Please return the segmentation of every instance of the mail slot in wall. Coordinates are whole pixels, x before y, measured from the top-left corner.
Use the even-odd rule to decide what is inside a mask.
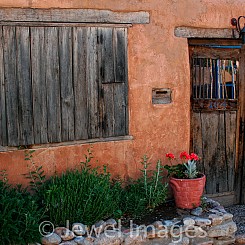
[[[152,89],[152,103],[155,104],[167,104],[171,103],[171,91],[172,93],[171,89],[161,88],[159,89]]]

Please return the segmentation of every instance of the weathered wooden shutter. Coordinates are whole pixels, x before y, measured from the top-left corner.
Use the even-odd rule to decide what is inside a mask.
[[[0,146],[15,146],[59,142],[126,135],[128,134],[127,87],[127,28],[103,27],[74,27],[70,26],[64,27],[59,26],[55,27],[48,26],[42,27],[6,26],[2,25],[0,29],[0,132]]]

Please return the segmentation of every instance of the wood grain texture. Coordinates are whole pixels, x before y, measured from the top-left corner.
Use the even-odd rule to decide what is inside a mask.
[[[19,145],[29,145],[34,144],[33,129],[33,125],[32,92],[31,69],[31,65],[30,42],[30,31],[28,27],[16,27],[17,52],[17,67],[18,99],[18,103],[19,109],[18,107],[19,139]]]
[[[72,57],[73,54],[72,49],[72,29],[67,27],[60,27],[59,30],[59,51],[60,75],[61,97],[61,130],[62,136],[61,140],[64,141],[74,140],[74,133],[75,129],[74,120],[75,115],[74,114],[74,93],[72,68],[73,64]]]
[[[87,77],[88,101],[88,106],[89,110],[88,117],[89,138],[96,138],[100,137],[101,132],[100,127],[99,103],[99,83],[98,79],[97,50],[97,28],[92,27],[87,29],[87,62],[86,71]]]
[[[235,170],[236,166],[234,166],[234,163],[236,163],[236,157],[237,149],[236,142],[237,124],[237,112],[225,112],[225,133],[226,131],[225,138],[226,146],[225,150],[226,158],[226,164],[227,172],[228,186],[229,190],[235,190],[235,177],[236,179]]]
[[[5,92],[5,88],[4,69],[4,54],[3,39],[4,41],[3,30],[1,26],[0,31],[0,145],[4,146],[8,144],[7,131],[7,126],[6,109]]]
[[[5,146],[30,145],[37,144],[63,142],[124,135],[128,133],[127,93],[128,89],[127,76],[127,28],[100,27],[25,27],[4,26],[2,35],[3,45],[0,49],[0,60],[2,55],[2,70],[7,78],[2,81],[0,89],[3,95],[0,102],[3,106],[0,119],[0,123],[6,130],[0,132],[1,139],[0,143]],[[9,144],[9,134],[12,137]],[[5,137],[2,132],[6,132]]]
[[[75,140],[82,139],[88,139],[88,109],[89,111],[87,100],[88,100],[87,77],[87,68],[86,70],[87,62],[87,28],[75,27],[73,29],[73,71],[74,85],[75,113]]]
[[[5,86],[6,108],[7,119],[8,139],[8,146],[14,146],[19,145],[19,133],[18,112],[18,94],[17,71],[17,63],[16,56],[17,58],[16,48],[17,44],[16,43],[16,27],[3,27],[4,43],[4,64]]]
[[[61,142],[61,119],[60,96],[60,74],[59,57],[59,53],[58,42],[59,44],[58,28],[54,27],[45,29],[46,61],[46,78],[47,98],[48,132],[48,142]]]
[[[149,23],[149,13],[144,11],[134,12],[115,12],[108,10],[83,9],[33,9],[27,8],[29,9],[19,8],[2,8],[0,11],[0,20],[5,22],[10,21],[18,21],[29,22],[33,21],[44,22],[73,22],[96,23],[134,23],[145,24]]]
[[[210,39],[200,38],[202,39],[196,38],[192,38],[188,39],[188,44],[192,46],[203,46],[203,44],[208,45],[220,46],[224,45],[225,46],[229,46],[233,45],[234,46],[238,46],[242,45],[242,40],[238,38],[239,39],[230,39],[214,38]]]
[[[102,109],[101,113],[102,115],[102,137],[110,137],[114,135],[115,125],[115,114],[114,105],[115,107],[114,98],[114,84],[103,84],[102,87],[102,99],[100,103],[101,103]]]
[[[233,60],[231,59],[238,60],[240,55],[240,51],[237,47],[237,49],[232,49],[226,48],[228,49],[223,48],[219,48],[203,47],[190,47],[190,52],[192,53],[192,57],[198,58],[202,58],[221,59],[228,59]]]
[[[217,112],[207,113],[201,112],[192,114],[192,125],[193,149],[201,158],[200,162],[202,171],[207,175],[206,192],[208,194],[220,193],[234,191],[234,186],[235,176],[234,176],[236,152],[235,146],[236,138],[236,112]]]
[[[111,28],[98,28],[98,53],[99,71],[100,81],[103,83],[111,83],[115,82],[115,77],[114,64],[115,60],[114,56],[113,35],[113,29]]]
[[[200,146],[203,150],[204,152],[203,153],[204,159],[202,159],[203,168],[205,173],[208,180],[205,187],[206,191],[206,193],[210,194],[219,192],[219,180],[215,178],[218,171],[219,171],[219,167],[217,162],[216,161],[217,158],[216,153],[217,146],[218,140],[218,131],[217,133],[218,126],[219,120],[218,122],[219,115],[215,113],[209,114],[204,114],[202,113],[200,117],[202,128],[201,127],[202,133],[202,145]]]
[[[31,27],[31,56],[36,58],[31,58],[31,63],[32,71],[31,69],[32,85],[33,109],[33,118],[34,138],[35,144],[39,144],[48,142],[48,137],[47,130],[48,126],[47,107],[47,100],[46,77],[46,51],[45,53],[46,48],[45,43],[44,29],[42,26],[41,28]]]
[[[203,137],[202,132],[203,134],[202,127],[201,113],[197,112],[193,113],[192,111],[191,118],[191,139],[190,146],[193,152],[194,152],[199,156],[202,161],[204,160],[205,154],[203,147]],[[204,173],[205,169],[204,168],[204,164],[199,164],[198,166],[200,171]]]
[[[120,136],[128,134],[128,117],[127,106],[128,101],[127,92],[128,87],[126,81],[125,83],[119,84],[115,84],[114,87],[114,112],[115,128],[114,135],[116,136]]]
[[[100,47],[99,58],[100,75],[99,79],[102,84],[102,92],[100,104],[102,108],[102,133],[103,137],[118,136],[127,134],[127,74],[127,31],[123,28],[115,28],[112,30],[106,30],[102,29],[99,29],[99,35],[100,39],[99,46]]]
[[[223,202],[233,202],[233,204],[238,203],[239,201],[240,190],[238,186],[237,179],[240,175],[237,170],[236,163],[238,159],[237,142],[237,138],[239,135],[239,128],[237,122],[238,115],[240,114],[240,105],[239,100],[201,99],[194,99],[195,95],[195,91],[193,89],[191,103],[192,103],[191,122],[191,149],[201,157],[200,164],[201,166],[200,170],[204,172],[207,176],[206,189],[206,194],[210,194],[214,196],[222,195],[225,193],[233,193],[222,197]],[[194,57],[198,57],[218,59],[234,59],[235,61],[239,60],[240,53],[240,49],[229,49],[225,50],[220,48],[214,49],[206,47],[195,46],[195,42],[194,46],[190,46],[190,60],[192,61]],[[193,80],[193,72],[191,72],[191,80]],[[192,70],[193,68],[192,62],[190,66]]]
[[[221,111],[237,111],[238,109],[238,101],[234,99],[235,100],[227,99],[198,99],[194,98],[196,99],[192,99],[192,107],[193,111],[210,111],[208,112],[220,110]]]
[[[115,28],[114,31],[114,39],[115,59],[115,63],[114,67],[115,75],[115,82],[123,82],[127,81],[128,68],[127,65],[127,29],[125,28]]]
[[[54,143],[50,143],[34,145],[30,146],[29,149],[40,149],[53,147],[68,146],[79,145],[86,144],[101,143],[105,142],[109,142],[114,141],[112,142],[128,141],[132,141],[134,138],[132,136],[126,135],[128,136],[121,136],[105,138],[98,138],[81,140],[64,142]],[[0,152],[14,151],[18,151],[19,149],[19,147],[12,147],[4,146],[6,147],[0,146]]]
[[[3,26],[10,26],[37,27],[87,27],[98,27],[117,28],[123,28],[132,27],[132,24],[122,23],[123,24],[111,23],[84,23],[76,22],[78,23],[70,22],[42,22],[34,21],[30,22],[24,21],[26,22],[20,22],[16,21],[12,22],[0,21],[0,25]]]

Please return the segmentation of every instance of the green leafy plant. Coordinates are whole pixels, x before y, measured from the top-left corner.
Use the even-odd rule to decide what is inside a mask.
[[[167,193],[167,184],[162,182],[162,171],[163,167],[160,160],[158,160],[156,166],[155,170],[149,170],[149,166],[150,164],[146,155],[142,159],[141,163],[144,169],[141,169],[142,175],[138,180],[130,180],[128,184],[125,189],[124,196],[121,200],[124,200],[123,204],[125,212],[129,214],[134,217],[138,217],[143,215],[147,212],[151,212],[158,206],[166,201]]]
[[[168,172],[168,177],[171,176],[181,179],[194,179],[199,177],[200,175],[201,174],[197,171],[197,167],[196,163],[199,159],[199,157],[194,153],[189,154],[185,152],[181,152],[180,157],[182,163],[175,165],[172,164],[172,160],[176,160],[175,156],[171,153],[167,153],[166,156],[169,160],[170,161],[170,165],[165,165],[164,167]]]
[[[121,180],[111,180],[111,176],[105,165],[103,169],[97,168],[92,168],[91,164],[93,157],[91,150],[88,149],[85,159],[77,169],[71,169],[60,175],[51,176],[48,180],[45,176],[42,166],[38,166],[34,161],[32,155],[34,151],[26,151],[25,155],[25,159],[28,163],[29,172],[25,175],[30,181],[30,186],[37,199],[37,203],[45,210],[45,214],[50,221],[56,226],[65,225],[68,219],[70,223],[80,221],[86,224],[90,225],[101,219],[112,217],[119,218],[125,214],[129,214],[133,217],[138,217],[150,212],[156,207],[165,202],[167,193],[167,184],[163,183],[162,178],[163,167],[161,161],[157,161],[155,170],[149,170],[150,163],[145,155],[142,160],[141,178],[135,180],[130,180],[123,189],[125,183]]]
[[[29,243],[37,242],[40,240],[39,225],[40,221],[43,211],[37,204],[34,196],[30,195],[30,193],[25,189],[21,188],[21,186],[13,187],[9,185],[7,181],[0,180],[0,238],[0,244],[3,245],[18,244],[22,245]]]
[[[85,161],[81,163],[81,168],[67,171],[60,176],[53,176],[50,180],[45,183],[44,188],[46,191],[43,197],[44,203],[48,210],[47,214],[52,222],[56,225],[64,225],[67,219],[70,223],[80,221],[90,225],[97,221],[111,216],[115,213],[120,213],[119,203],[122,189],[119,181],[113,184],[110,179],[110,175],[105,166],[101,173],[98,168],[92,168],[90,164],[93,157],[91,152],[89,149],[87,154],[85,154]]]
[[[34,150],[29,150],[31,151],[26,150],[25,153],[25,160],[29,162],[28,167],[29,170],[27,174],[24,174],[24,175],[28,180],[29,178],[29,183],[31,190],[38,193],[39,192],[40,192],[43,185],[45,181],[46,177],[42,166],[38,166],[33,160],[33,156],[32,154],[36,151]]]

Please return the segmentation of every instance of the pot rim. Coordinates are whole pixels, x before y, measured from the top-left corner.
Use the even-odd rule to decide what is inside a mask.
[[[170,179],[173,179],[179,181],[188,181],[186,182],[191,181],[198,181],[204,178],[206,178],[206,175],[203,173],[198,173],[203,176],[197,178],[189,179],[176,178],[171,176]]]

